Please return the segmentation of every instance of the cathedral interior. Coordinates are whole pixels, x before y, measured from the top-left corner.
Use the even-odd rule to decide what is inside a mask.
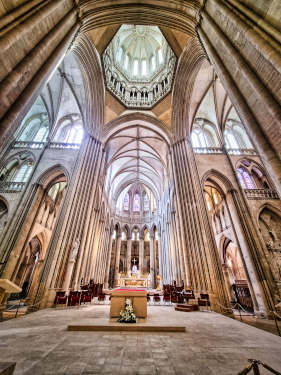
[[[273,335],[261,336],[263,331],[232,320],[238,310],[268,324],[275,322],[280,337],[281,303],[281,7],[280,0],[27,0],[0,0],[0,325],[4,330],[1,337],[0,372],[2,362],[16,362],[15,374],[187,374],[179,362],[165,359],[166,367],[158,369],[155,358],[133,365],[124,359],[117,365],[97,358],[95,364],[73,367],[54,368],[55,355],[48,361],[43,359],[55,340],[47,326],[62,330],[63,320],[88,319],[90,312],[104,320],[114,290],[146,290],[149,318],[182,323],[199,335],[208,332],[217,350],[215,336],[225,330],[228,344],[237,337],[260,342],[272,350],[254,352],[241,347],[241,356],[232,353],[233,362],[221,364],[227,357],[214,357],[209,353],[205,362],[206,347],[200,349],[201,359],[187,355],[192,345],[187,336],[110,334],[70,337],[114,357],[106,345],[123,345],[130,352],[130,337],[140,340],[145,350],[167,346],[172,354],[176,341],[191,367],[191,374],[236,374],[254,355],[280,370],[280,338]],[[30,359],[23,347],[34,339],[33,354],[41,344],[36,338],[45,326],[43,350]],[[70,352],[69,335],[56,344]],[[39,328],[33,336],[28,330]]]

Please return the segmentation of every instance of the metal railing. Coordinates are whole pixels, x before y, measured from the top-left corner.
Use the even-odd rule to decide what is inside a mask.
[[[25,182],[4,181],[3,181],[1,182],[0,183],[0,192],[9,193],[18,193],[22,191],[25,185]]]
[[[45,142],[21,141],[15,141],[12,146],[12,148],[16,148],[33,149],[42,149],[46,143]]]
[[[80,144],[72,143],[56,142],[51,142],[48,146],[48,148],[55,149],[78,149],[80,148]]]
[[[232,148],[227,148],[226,150],[229,155],[255,155],[257,154],[255,150],[254,149],[244,148],[238,148],[240,149]]]
[[[270,199],[271,200],[275,199],[279,199],[277,192],[275,190],[267,189],[244,189],[244,191],[247,197],[247,199],[252,200],[261,200],[265,199],[266,200]]]
[[[259,368],[259,366],[261,366],[270,372],[276,375],[281,375],[281,373],[278,371],[273,369],[273,368],[259,360],[253,359],[249,359],[247,360],[251,363],[241,371],[236,375],[245,375],[252,371],[253,369],[253,374],[255,375],[259,375],[261,374]]]
[[[223,152],[222,148],[218,147],[194,147],[193,149],[196,154],[222,154]]]

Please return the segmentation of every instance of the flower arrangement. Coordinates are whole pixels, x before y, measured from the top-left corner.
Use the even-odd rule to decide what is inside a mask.
[[[134,313],[133,307],[130,299],[126,299],[125,304],[125,309],[120,312],[120,316],[118,320],[118,322],[125,323],[136,323],[136,316]]]

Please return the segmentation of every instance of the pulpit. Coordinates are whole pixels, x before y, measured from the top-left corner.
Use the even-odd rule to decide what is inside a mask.
[[[147,291],[142,289],[115,289],[112,293],[111,297],[110,316],[112,318],[120,316],[120,311],[125,309],[125,301],[127,298],[131,300],[134,311],[137,317],[142,318],[147,318]]]

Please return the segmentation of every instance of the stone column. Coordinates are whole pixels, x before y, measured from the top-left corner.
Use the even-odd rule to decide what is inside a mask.
[[[114,276],[114,286],[116,286],[119,274],[119,265],[120,261],[121,243],[121,234],[117,234],[117,237],[116,242],[117,240],[116,253],[115,265]]]
[[[154,256],[155,252],[155,237],[154,233],[150,233],[150,270],[151,286],[154,290],[155,286],[155,260]]]
[[[126,262],[126,266],[128,276],[131,270],[131,253],[132,245],[132,241],[131,237],[127,237],[127,245]]]
[[[163,265],[162,250],[162,246],[161,235],[159,231],[158,233],[158,252],[159,268],[159,274],[161,277],[160,285],[162,289],[163,281]]]
[[[63,290],[68,291],[68,290],[70,287],[71,279],[76,259],[71,258],[68,263],[67,266],[66,272],[62,288]]]
[[[105,284],[105,288],[108,288],[109,286],[109,277],[111,261],[112,248],[113,238],[113,234],[114,233],[110,232],[110,236],[108,248],[107,262],[106,267],[104,283]]]
[[[140,236],[139,239],[139,267],[140,275],[144,274],[143,273],[144,259],[144,238]]]
[[[220,260],[212,230],[209,223],[207,209],[205,203],[202,189],[191,144],[184,138],[173,145],[172,150],[172,160],[176,189],[180,203],[178,209],[182,218],[182,226],[185,256],[189,267],[189,277],[190,285],[194,291],[209,293],[211,302],[214,308],[219,310],[215,304],[217,300],[223,306],[229,307],[229,302],[226,289]]]

